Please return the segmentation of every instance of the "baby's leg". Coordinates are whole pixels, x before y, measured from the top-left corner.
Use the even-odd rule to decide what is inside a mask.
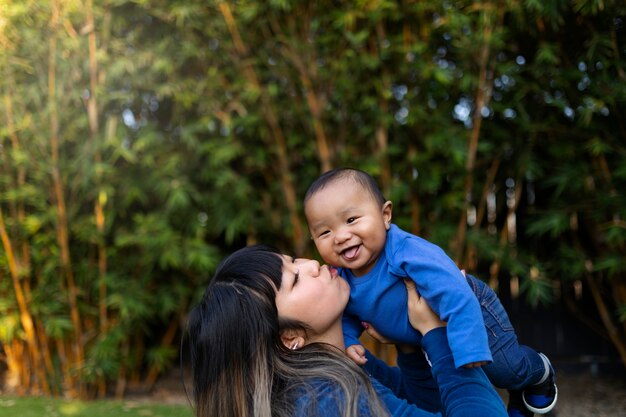
[[[546,413],[551,410],[556,402],[556,386],[554,382],[554,371],[546,356],[527,346],[519,344],[517,337],[506,312],[495,292],[487,285],[474,277],[468,275],[467,280],[479,301],[488,336],[493,362],[482,368],[495,386],[508,389],[511,396],[523,393],[523,399],[527,408],[536,413]],[[511,407],[518,407],[510,402],[509,413],[511,413]]]
[[[479,301],[488,336],[489,343],[493,358],[493,362],[483,367],[487,375],[496,387],[516,390],[540,381],[545,371],[544,361],[537,351],[519,343],[514,329],[505,310],[495,292],[484,282],[468,274],[467,280]]]

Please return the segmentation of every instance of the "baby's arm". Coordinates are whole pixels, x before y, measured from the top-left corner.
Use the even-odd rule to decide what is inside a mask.
[[[363,330],[361,322],[356,317],[343,313],[342,321],[344,337],[344,341],[346,348],[346,353],[349,358],[358,365],[363,365],[368,361],[365,357],[365,348],[359,343],[359,338]]]
[[[456,265],[445,254],[441,249],[431,245],[426,245],[421,248],[422,257],[407,258],[406,253],[415,253],[418,249],[408,247],[403,250],[405,258],[401,260],[399,275],[403,272],[415,283],[420,293],[428,302],[432,308],[448,325],[447,331],[449,344],[454,356],[456,367],[463,367],[468,365],[472,367],[479,366],[485,361],[492,361],[485,328],[479,303],[467,281]]]
[[[368,360],[366,356],[366,350],[361,344],[354,344],[346,348],[346,355],[358,365],[364,365]],[[391,344],[395,342],[387,339],[379,333],[368,323],[363,322],[362,325],[370,336],[379,342],[385,344]],[[416,345],[396,344],[397,351],[404,353],[412,353],[418,350],[417,349]]]

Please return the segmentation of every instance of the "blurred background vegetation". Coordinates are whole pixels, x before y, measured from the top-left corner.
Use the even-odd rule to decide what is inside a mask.
[[[372,172],[394,204],[395,223],[444,247],[460,266],[488,281],[505,298],[519,298],[528,312],[562,303],[581,328],[605,338],[626,365],[626,4],[621,0],[429,0],[290,1],[134,0],[0,0],[0,363],[5,387],[24,394],[47,394],[87,398],[123,395],[133,385],[152,386],[160,375],[176,363],[185,314],[197,300],[223,255],[245,244],[263,241],[300,256],[316,256],[304,222],[301,199],[309,183],[321,172],[336,166],[355,166]]]

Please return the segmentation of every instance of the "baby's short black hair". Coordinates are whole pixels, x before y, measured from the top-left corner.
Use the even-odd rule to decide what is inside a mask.
[[[305,204],[313,195],[327,186],[337,181],[349,179],[357,183],[370,193],[370,194],[381,207],[386,201],[384,196],[378,185],[372,176],[366,172],[358,169],[345,167],[343,168],[336,168],[326,172],[319,176],[309,187],[305,195],[304,200]]]

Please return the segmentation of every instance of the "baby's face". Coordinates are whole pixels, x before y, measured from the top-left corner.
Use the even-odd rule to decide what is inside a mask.
[[[357,183],[349,179],[343,179],[332,183],[317,192],[309,198],[305,205],[305,213],[311,235],[318,250],[325,262],[334,266],[348,268],[356,275],[360,276],[370,271],[376,262],[385,245],[386,235],[391,219],[391,202],[386,202],[383,206],[379,205],[369,192]]]

